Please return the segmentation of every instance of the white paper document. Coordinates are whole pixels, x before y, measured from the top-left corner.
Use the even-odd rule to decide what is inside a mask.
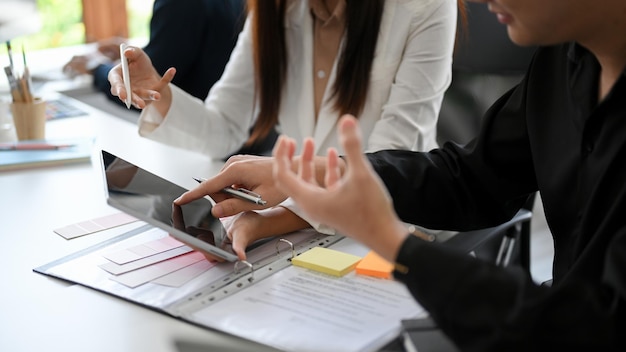
[[[365,351],[379,349],[399,334],[401,327],[399,319],[412,318],[427,315],[400,282],[354,275],[354,272],[340,278],[307,269],[291,266],[248,288],[192,314],[191,320],[242,337],[288,351]]]

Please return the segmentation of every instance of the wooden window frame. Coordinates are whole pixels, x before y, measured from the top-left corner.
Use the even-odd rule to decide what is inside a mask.
[[[128,17],[126,4],[126,0],[82,0],[83,12],[83,21],[85,29],[85,41],[89,43],[113,37],[119,37],[128,38]]]

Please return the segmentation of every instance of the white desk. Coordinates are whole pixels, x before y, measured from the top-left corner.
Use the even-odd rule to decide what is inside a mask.
[[[174,149],[139,137],[134,124],[85,105],[84,109],[89,112],[89,116],[63,119],[47,123],[47,137],[72,137],[90,133],[97,137],[91,163],[18,171],[0,172],[0,197],[1,201],[0,222],[0,258],[5,276],[0,293],[0,350],[13,352],[26,351],[72,351],[113,352],[136,351],[167,352],[178,351],[173,341],[180,340],[196,342],[207,346],[206,351],[270,350],[267,347],[189,324],[168,316],[84,287],[70,284],[35,273],[32,269],[117,235],[138,225],[133,224],[71,240],[66,240],[52,231],[56,228],[118,212],[105,203],[104,190],[99,165],[99,149],[104,148],[186,188],[195,187],[192,176],[208,176],[218,172],[222,162],[215,162],[201,155]]]

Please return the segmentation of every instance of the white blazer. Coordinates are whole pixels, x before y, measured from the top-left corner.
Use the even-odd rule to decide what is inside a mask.
[[[362,133],[366,141],[363,151],[375,151],[385,149],[429,150],[436,147],[436,124],[444,93],[451,81],[451,67],[457,17],[456,0],[386,0],[370,80],[368,96],[362,114],[358,117]],[[250,23],[247,21],[221,79],[214,85],[205,101],[198,100],[172,85],[173,98],[171,108],[163,119],[154,108],[149,106],[142,112],[139,122],[139,132],[142,136],[178,147],[203,153],[214,158],[223,158],[238,150],[247,139],[249,130],[256,118],[252,48]],[[339,116],[332,108],[332,102],[328,99],[335,80],[337,59],[330,75],[324,99],[316,122],[314,114],[313,71],[313,25],[307,0],[292,0],[288,5],[285,24],[288,61],[287,72],[278,120],[280,132],[300,141],[307,137],[314,137],[317,154],[325,154],[328,147],[336,147],[340,152],[336,124]]]

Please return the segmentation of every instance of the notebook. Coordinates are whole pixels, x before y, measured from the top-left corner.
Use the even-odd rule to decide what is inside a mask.
[[[0,143],[0,171],[27,169],[31,168],[57,166],[70,164],[90,162],[92,154],[93,139],[89,138],[84,139],[64,140],[26,141],[14,143]],[[23,150],[35,145],[42,145],[42,144],[54,146],[60,146],[59,148],[45,149]]]

